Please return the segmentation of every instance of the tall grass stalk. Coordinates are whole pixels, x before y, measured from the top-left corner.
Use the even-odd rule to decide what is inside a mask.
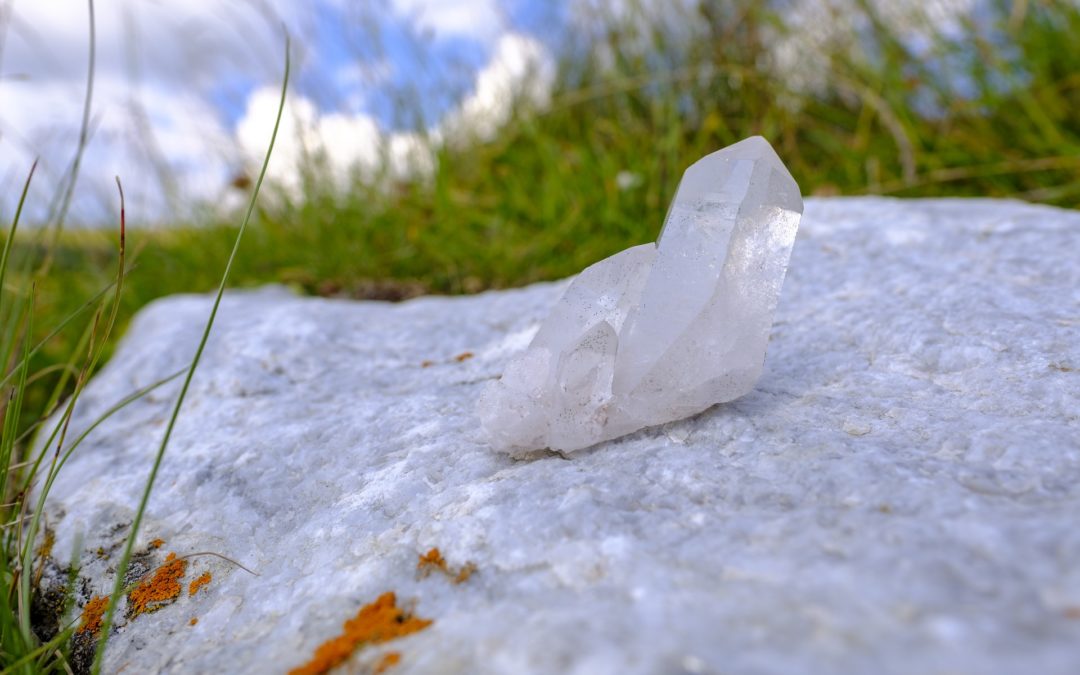
[[[30,169],[23,187],[9,232],[3,248],[2,257],[0,257],[0,311],[2,311],[3,305],[2,293],[4,286],[10,253],[14,242],[22,212],[32,180],[38,164],[38,160],[36,158]]]
[[[79,317],[89,309],[98,305],[99,301],[114,287],[111,283],[92,297],[57,323],[53,329],[45,336],[28,352],[31,359],[39,353],[44,347],[48,343]],[[17,371],[13,369],[6,374],[0,381],[0,388],[6,386]],[[50,412],[46,409],[46,415]]]
[[[60,198],[58,210],[54,219],[52,241],[42,268],[47,271],[52,263],[51,253],[55,250],[55,246],[62,231],[73,197],[86,147],[89,141],[90,124],[96,67],[96,26],[94,0],[88,0],[88,15],[89,36],[87,74],[87,81],[77,148]]]
[[[18,427],[14,425],[9,433],[7,421],[13,410],[14,397],[9,397],[9,401],[4,408],[4,433],[0,441],[0,502],[5,502],[14,495],[8,495],[9,474],[14,448],[14,429]],[[0,260],[0,316],[2,316],[4,282],[8,265],[11,246],[14,239],[33,175],[37,165],[35,160],[27,176]],[[18,369],[13,369],[0,385],[0,391],[10,377],[19,374],[21,379],[25,374],[25,369],[28,365],[28,360],[24,359]],[[10,342],[11,347],[4,350],[6,352],[13,348],[14,342]],[[6,354],[3,363],[7,362]]]
[[[98,642],[92,669],[94,675],[100,673],[115,611],[124,588],[124,581],[133,552],[138,532],[162,461],[189,387],[200,360],[214,323],[235,260],[245,231],[253,213],[266,173],[277,137],[284,108],[289,80],[291,63],[290,53],[291,47],[287,32],[285,38],[285,63],[279,105],[274,126],[257,181],[254,186],[249,202],[219,284],[209,316],[199,343],[185,376],[149,474],[127,538],[123,553],[116,569],[116,576],[108,605],[101,624],[101,635]]]
[[[87,309],[96,305],[96,311],[65,370],[78,372],[75,389],[46,443],[22,445],[43,420],[33,422],[25,432],[18,433],[29,386],[32,358],[45,342],[33,343],[40,272],[29,279],[29,291],[23,298],[15,285],[11,290],[16,302],[4,304],[8,329],[4,331],[2,350],[7,364],[21,343],[20,355],[0,384],[0,388],[8,388],[3,415],[3,430],[0,439],[0,493],[4,496],[0,511],[3,521],[0,542],[0,662],[8,664],[4,672],[42,672],[61,668],[64,657],[55,638],[44,645],[38,645],[31,614],[33,595],[38,580],[34,575],[35,557],[41,557],[39,572],[49,562],[34,548],[44,512],[45,500],[59,469],[93,427],[143,394],[130,396],[106,412],[61,453],[71,416],[89,375],[99,363],[118,312],[124,276],[124,210],[122,205],[119,262],[117,276],[113,283],[60,323],[47,337],[46,342]],[[29,510],[30,495],[39,477],[39,469],[53,444],[59,438],[44,485],[38,487],[36,508]],[[40,447],[36,459],[23,461],[15,452],[22,447]],[[0,256],[0,277],[5,276],[11,256]],[[17,229],[21,204],[10,229],[6,250]],[[86,353],[81,369],[71,368],[78,353]],[[62,377],[53,394],[54,400],[63,392]],[[104,307],[112,307],[105,322],[101,323]],[[111,287],[116,291],[109,302],[104,296]],[[16,607],[9,606],[11,598],[16,598]],[[23,269],[27,269],[29,260],[24,260]],[[23,201],[28,190],[24,188]]]
[[[118,176],[116,180],[120,198],[120,222],[118,268],[115,283],[115,292],[109,316],[105,324],[99,341],[95,344],[94,337],[98,328],[98,322],[95,318],[87,357],[76,381],[75,389],[64,412],[56,426],[59,432],[54,455],[48,474],[48,485],[55,477],[58,463],[76,403],[88,380],[89,374],[94,371],[104,351],[105,337],[111,334],[119,310],[125,275],[126,229],[126,211],[122,186]],[[34,510],[23,545],[22,556],[23,561],[21,569],[25,571],[20,579],[19,596],[20,621],[27,640],[31,638],[30,606],[31,602],[31,579],[28,573],[32,566],[34,544],[44,508]],[[41,457],[47,453],[52,437],[41,449]],[[29,351],[30,340],[26,339],[26,346]],[[28,355],[24,360],[29,363]]]

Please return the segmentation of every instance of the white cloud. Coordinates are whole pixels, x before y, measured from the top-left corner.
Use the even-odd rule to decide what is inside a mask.
[[[418,28],[429,30],[441,37],[464,37],[486,42],[499,34],[503,29],[506,22],[499,9],[499,3],[494,0],[390,0],[395,12],[404,17],[413,21]]]
[[[74,221],[110,222],[117,214],[114,175],[124,182],[129,217],[136,222],[186,215],[185,195],[212,198],[227,182],[231,142],[213,110],[201,97],[187,92],[148,88],[140,99],[132,99],[127,81],[100,77],[96,83],[93,134],[87,147],[71,212]],[[44,219],[77,147],[82,103],[78,90],[61,81],[41,83],[0,81],[0,99],[19,101],[19,105],[5,108],[4,128],[21,130],[0,139],[0,174],[4,217],[10,216],[27,170],[35,157],[41,157],[25,215],[31,221]]]
[[[124,181],[130,221],[173,220],[184,217],[198,200],[216,200],[240,158],[210,94],[223,94],[222,74],[239,71],[261,79],[280,78],[280,55],[268,60],[265,52],[281,53],[279,30],[244,4],[194,0],[183,3],[153,3],[126,0],[96,5],[97,58],[92,114],[94,132],[86,152],[71,212],[71,221],[110,222],[116,214],[115,174]],[[14,17],[4,41],[3,70],[0,74],[0,218],[11,216],[26,173],[35,155],[41,158],[25,217],[39,222],[47,216],[48,205],[75,152],[82,111],[88,58],[89,18],[85,2],[15,2]],[[237,39],[236,25],[245,26],[245,39]],[[273,0],[287,9],[291,3]]]
[[[287,100],[267,176],[269,180],[293,196],[301,196],[303,169],[319,171],[318,180],[331,181],[335,189],[346,189],[353,173],[370,180],[384,167],[391,178],[406,179],[428,176],[434,168],[433,140],[412,132],[383,132],[372,117],[362,114],[320,114],[311,100],[291,95]],[[246,110],[237,127],[236,138],[253,172],[261,163],[272,132],[280,100],[280,90],[262,88],[251,95]]]
[[[302,178],[300,168],[311,165],[314,160],[322,160],[333,179],[342,180],[351,170],[369,171],[378,164],[382,139],[377,123],[368,115],[320,114],[312,100],[293,95],[287,99],[267,178],[295,195],[299,193]],[[280,89],[266,87],[256,90],[249,98],[247,108],[236,129],[236,139],[253,171],[260,164],[271,136],[280,100]]]
[[[543,108],[548,104],[555,73],[554,62],[547,50],[535,39],[519,34],[508,34],[501,37],[496,44],[491,60],[477,75],[472,93],[461,102],[457,109],[448,114],[440,129],[441,135],[449,141],[462,137],[489,140],[503,126],[510,121],[514,104]]]
[[[338,187],[345,187],[350,174],[355,171],[369,178],[382,168],[394,179],[419,178],[429,175],[435,167],[434,147],[445,140],[488,140],[511,119],[515,104],[537,108],[547,105],[554,76],[554,64],[546,50],[534,39],[519,34],[507,34],[498,39],[488,64],[477,72],[472,92],[438,124],[424,133],[382,130],[373,118],[364,114],[320,114],[312,100],[292,95],[287,103],[268,177],[295,195],[302,186],[300,167],[311,166],[312,160],[321,160],[329,175],[320,178],[335,181]],[[279,103],[279,90],[264,88],[253,93],[237,129],[237,138],[253,169],[261,159],[272,129]]]

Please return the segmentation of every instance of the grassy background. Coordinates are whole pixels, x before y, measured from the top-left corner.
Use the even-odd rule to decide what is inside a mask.
[[[1080,206],[1080,5],[1073,2],[1033,2],[996,4],[949,35],[933,35],[916,49],[867,3],[847,19],[858,27],[858,40],[834,45],[821,68],[819,85],[810,91],[785,88],[767,46],[789,31],[777,15],[763,9],[700,9],[689,20],[704,28],[688,37],[630,21],[583,32],[562,54],[551,105],[540,111],[522,111],[492,141],[439,148],[437,167],[429,180],[375,185],[357,182],[345,191],[327,188],[317,158],[306,168],[301,198],[281,193],[256,215],[233,273],[234,286],[286,283],[306,293],[328,296],[399,299],[423,292],[463,293],[563,277],[624,247],[654,239],[682,170],[700,156],[757,132],[770,139],[807,195],[986,196],[1013,197],[1070,207]],[[133,270],[122,301],[118,331],[139,307],[160,295],[208,291],[214,287],[236,235],[234,224],[180,223],[163,230],[128,233]],[[64,232],[57,243],[50,275],[39,284],[37,324],[43,332],[109,282],[116,264],[116,232],[105,229]],[[78,330],[49,342],[33,366],[38,370],[68,361]],[[42,257],[46,252],[33,236],[19,238],[14,257]],[[31,407],[44,405],[44,394],[29,393]]]

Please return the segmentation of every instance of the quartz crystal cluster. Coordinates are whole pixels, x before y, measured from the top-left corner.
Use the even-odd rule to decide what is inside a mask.
[[[500,379],[490,384],[480,398],[477,414],[493,447],[515,454],[543,448],[570,452],[650,426],[684,418],[750,392],[761,373],[772,321],[803,208],[799,187],[764,137],[752,137],[700,159],[685,172],[656,243],[632,247],[586,268],[569,286],[524,353],[511,360]]]

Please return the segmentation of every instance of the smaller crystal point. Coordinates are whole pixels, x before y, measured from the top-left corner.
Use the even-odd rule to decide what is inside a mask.
[[[705,157],[685,171],[656,244],[638,245],[588,267],[575,279],[544,322],[527,350],[509,364],[500,380],[490,384],[479,400],[478,415],[493,447],[516,454],[536,449],[576,450],[650,426],[686,417],[749,392],[761,374],[771,325],[803,208],[799,187],[764,137],[754,136]]]

